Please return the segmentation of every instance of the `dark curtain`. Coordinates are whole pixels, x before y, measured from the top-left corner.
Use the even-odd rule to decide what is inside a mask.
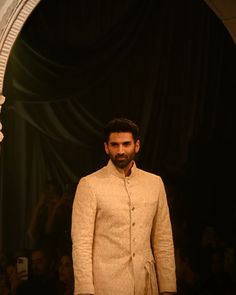
[[[4,82],[4,94],[7,99],[2,112],[3,129],[5,137],[1,145],[1,209],[2,247],[7,250],[28,245],[26,230],[34,207],[44,184],[48,179],[55,179],[63,187],[68,183],[77,183],[81,177],[103,166],[107,160],[104,154],[102,130],[105,123],[113,117],[128,117],[140,124],[142,147],[137,160],[139,167],[162,176],[167,188],[179,192],[173,197],[171,210],[179,210],[178,215],[183,214],[197,231],[203,224],[220,224],[223,230],[232,226],[234,211],[234,203],[230,193],[231,184],[232,142],[232,99],[235,95],[235,78],[236,58],[235,45],[223,25],[204,2],[184,0],[177,1],[137,0],[114,1],[102,0],[93,1],[83,0],[42,0],[28,19],[15,43],[10,56]]]

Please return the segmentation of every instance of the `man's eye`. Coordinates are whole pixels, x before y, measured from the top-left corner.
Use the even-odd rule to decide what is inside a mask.
[[[129,146],[131,143],[130,142],[126,142],[122,145],[127,146]]]

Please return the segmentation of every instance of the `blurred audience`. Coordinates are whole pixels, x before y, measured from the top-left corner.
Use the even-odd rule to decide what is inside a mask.
[[[30,239],[30,243],[31,247],[38,247],[45,246],[53,248],[55,244],[53,239],[48,235],[46,228],[47,223],[50,216],[55,205],[60,199],[62,195],[62,191],[59,185],[52,181],[48,181],[45,186],[45,187],[40,196],[32,215],[28,229],[28,235]]]
[[[55,251],[60,255],[65,252],[69,252],[72,246],[71,235],[71,218],[73,201],[75,193],[76,188],[76,184],[67,184],[61,198],[57,200],[54,205],[47,220],[46,227],[46,232],[48,237],[50,237],[53,242]]]
[[[32,294],[37,295],[41,294],[46,295],[58,294],[59,285],[59,281],[57,276],[56,263],[56,257],[47,249],[39,248],[35,248],[31,252],[29,263],[30,263],[29,268],[30,269],[29,274],[28,280],[25,281],[18,286],[16,294],[19,295],[25,295]]]
[[[60,257],[59,262],[58,271],[59,279],[61,283],[61,295],[73,295],[74,287],[74,282],[73,263],[71,253],[65,253]]]

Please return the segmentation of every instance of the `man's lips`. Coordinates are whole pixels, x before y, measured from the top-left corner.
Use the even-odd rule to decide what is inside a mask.
[[[128,158],[125,156],[117,156],[116,159],[119,160],[124,160]]]

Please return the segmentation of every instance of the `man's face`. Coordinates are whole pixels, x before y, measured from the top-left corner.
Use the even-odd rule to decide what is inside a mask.
[[[127,167],[128,167],[131,162],[135,157],[136,153],[138,153],[140,147],[140,143],[138,139],[135,143],[132,133],[128,132],[115,132],[110,134],[108,141],[104,143],[106,153],[109,155],[111,160],[116,167],[123,169]]]
[[[48,268],[48,261],[43,252],[39,251],[33,251],[32,254],[31,259],[32,267],[32,271],[34,275],[39,276],[45,275],[46,272],[47,274]]]

